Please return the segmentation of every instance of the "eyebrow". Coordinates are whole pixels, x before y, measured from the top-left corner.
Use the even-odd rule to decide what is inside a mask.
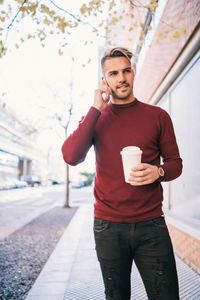
[[[111,74],[115,72],[120,72],[117,70],[111,70],[113,71],[109,71],[108,74]],[[131,70],[131,67],[127,67],[123,69],[122,70],[122,71]]]

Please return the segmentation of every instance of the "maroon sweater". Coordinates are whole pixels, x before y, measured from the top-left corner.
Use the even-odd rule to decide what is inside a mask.
[[[158,107],[143,103],[136,99],[132,103],[120,105],[110,103],[105,110],[101,112],[92,106],[88,113],[81,121],[77,129],[67,138],[62,147],[63,157],[68,164],[75,165],[83,161],[91,145],[94,144],[96,156],[96,172],[94,192],[95,198],[94,212],[96,217],[117,222],[136,222],[157,217],[163,214],[162,209],[163,192],[160,182],[155,182],[151,184],[142,186],[132,186],[125,182],[124,178],[122,162],[120,152],[123,147],[131,145],[140,147],[143,151],[142,158],[142,162],[154,165],[160,165],[160,157],[164,158],[162,166],[165,172],[165,176],[163,181],[169,181],[174,179],[180,175],[182,171],[182,163],[177,145],[173,127],[171,120],[167,112]]]

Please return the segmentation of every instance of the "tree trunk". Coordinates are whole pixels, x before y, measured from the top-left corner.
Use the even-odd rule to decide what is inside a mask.
[[[66,183],[65,198],[65,202],[63,207],[65,208],[69,208],[70,207],[69,204],[69,166],[70,165],[66,164]]]

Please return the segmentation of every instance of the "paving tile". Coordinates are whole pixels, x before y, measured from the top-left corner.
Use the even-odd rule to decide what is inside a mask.
[[[36,295],[32,295],[31,297],[31,295],[27,298],[25,299],[32,300],[63,300],[63,293],[55,295],[45,295],[45,297],[44,299],[44,295],[39,295],[41,294]]]

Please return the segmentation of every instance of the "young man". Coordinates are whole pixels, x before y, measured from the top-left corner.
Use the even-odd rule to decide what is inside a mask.
[[[132,53],[124,48],[114,48],[101,59],[103,75],[101,87],[95,91],[94,103],[73,134],[68,137],[64,143],[62,149],[64,159],[68,164],[75,165],[83,161],[90,147],[94,145],[96,157],[96,172],[94,192],[95,197],[94,212],[94,231],[97,255],[101,267],[105,288],[106,300],[130,300],[130,281],[131,267],[134,260],[143,280],[149,300],[175,300],[179,299],[177,274],[172,245],[163,215],[162,206],[163,195],[161,181],[171,181],[180,175],[182,171],[182,163],[177,145],[172,123],[168,114],[160,108],[140,102],[134,96],[133,87],[135,68],[131,63]],[[130,183],[125,183],[120,152],[124,147],[132,145],[138,147],[143,150],[142,163],[132,169],[129,179]],[[160,165],[161,156],[164,162]]]

